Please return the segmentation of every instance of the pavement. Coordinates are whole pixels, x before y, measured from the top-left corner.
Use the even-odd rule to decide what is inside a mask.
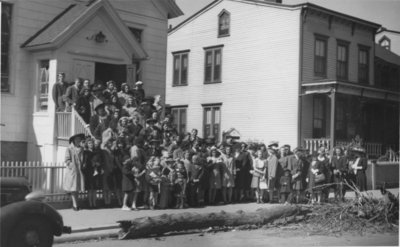
[[[216,206],[208,206],[201,208],[172,209],[156,210],[123,211],[119,208],[91,209],[83,209],[79,211],[74,211],[71,209],[62,209],[57,211],[63,216],[64,221],[64,225],[72,227],[72,234],[63,234],[63,235],[54,239],[54,244],[68,242],[92,240],[116,237],[118,235],[119,227],[117,221],[124,220],[132,220],[136,218],[157,216],[163,214],[170,214],[186,212],[206,213],[219,212],[222,210],[226,212],[235,212],[239,210],[248,211],[254,211],[259,208],[267,208],[277,204],[239,203],[241,204],[232,204]],[[382,196],[379,190],[372,190],[365,193],[371,193],[374,197],[378,198]],[[399,188],[387,189],[396,196],[399,192]],[[354,198],[355,196],[354,192],[346,192],[346,198]],[[333,193],[331,193],[329,197],[333,197]]]

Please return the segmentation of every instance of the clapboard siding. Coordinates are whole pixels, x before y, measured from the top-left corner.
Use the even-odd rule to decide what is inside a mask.
[[[170,34],[168,39],[167,68],[167,103],[171,105],[188,105],[187,129],[197,128],[202,136],[203,110],[201,104],[222,102],[221,113],[221,130],[225,130],[231,127],[238,129],[244,139],[255,139],[267,141],[274,139],[293,145],[297,145],[298,88],[299,44],[299,10],[289,10],[234,1],[222,1],[201,15]],[[222,53],[222,83],[204,85],[204,47],[212,46],[223,44]],[[172,87],[173,51],[190,49],[189,60],[188,86]],[[224,8],[231,13],[231,33],[229,37],[217,38],[218,15]]]
[[[355,24],[354,34],[352,34],[352,22],[341,20],[335,17],[332,22],[330,29],[328,16],[316,15],[311,12],[307,16],[304,24],[303,59],[303,82],[311,82],[320,78],[314,76],[314,50],[315,34],[320,34],[328,37],[327,58],[327,79],[336,80],[337,42],[338,39],[350,42],[349,47],[349,68],[348,80],[352,82],[358,82],[358,45],[363,45],[370,47],[369,60],[370,69],[369,70],[369,82],[372,86],[374,77],[373,73],[374,55],[374,33],[372,29],[367,29],[359,24]]]

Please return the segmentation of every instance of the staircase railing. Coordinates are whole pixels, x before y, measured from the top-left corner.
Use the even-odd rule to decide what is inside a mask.
[[[90,130],[89,125],[83,119],[75,109],[72,109],[72,112],[56,112],[56,122],[55,120],[56,128],[56,135],[57,139],[64,139],[66,140],[71,136],[75,134],[82,133],[93,138],[95,138],[94,137]]]

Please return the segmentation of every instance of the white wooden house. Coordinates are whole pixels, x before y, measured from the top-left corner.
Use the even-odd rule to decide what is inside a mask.
[[[279,2],[251,0],[216,0],[211,3],[172,29],[168,36],[166,102],[171,106],[171,111],[176,125],[181,132],[187,132],[197,127],[200,136],[221,139],[222,131],[234,127],[240,132],[243,140],[255,140],[262,141],[279,140],[280,144],[303,145],[313,150],[321,144],[330,146],[347,142],[356,135],[360,135],[364,140],[370,154],[379,155],[384,149],[383,145],[393,145],[398,149],[399,131],[399,75],[395,78],[397,87],[391,88],[384,83],[377,85],[374,79],[375,43],[373,38],[381,25],[340,13],[309,3],[294,5],[286,5]]]
[[[68,136],[82,130],[82,123],[69,113],[55,113],[55,104],[49,95],[56,80],[56,73],[65,72],[67,81],[72,81],[77,77],[103,82],[112,79],[118,82],[142,80],[147,94],[152,95],[160,94],[164,99],[165,91],[165,75],[168,19],[182,15],[182,12],[173,0],[28,0],[1,0],[2,14],[1,87],[1,160],[34,160],[54,162],[63,160],[63,152],[68,141]]]

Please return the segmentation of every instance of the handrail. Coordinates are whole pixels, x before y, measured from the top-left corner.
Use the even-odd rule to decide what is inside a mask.
[[[73,116],[72,121],[75,121],[75,124],[70,127],[74,127],[74,129],[72,129],[72,133],[75,134],[79,133],[75,130],[79,129],[83,130],[83,131],[85,135],[89,135],[91,138],[95,138],[93,134],[91,132],[89,126],[90,125],[86,123],[80,115],[79,112],[78,114],[74,108],[72,108],[72,114]],[[78,121],[78,127],[76,124]]]

